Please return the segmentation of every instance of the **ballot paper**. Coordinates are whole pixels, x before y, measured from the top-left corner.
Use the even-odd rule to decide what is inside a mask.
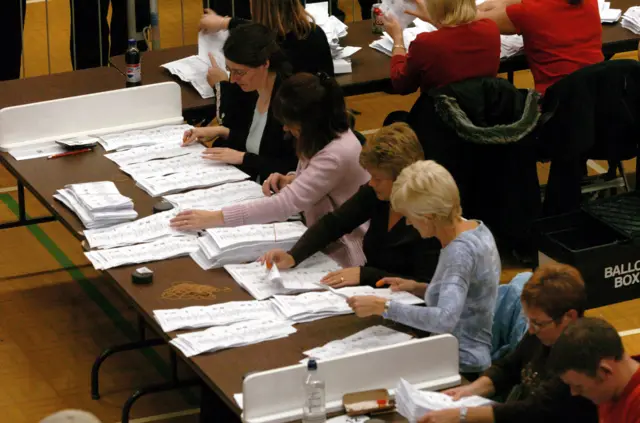
[[[321,289],[318,284],[327,273],[341,269],[339,265],[325,254],[317,253],[312,256],[294,268],[278,271],[275,265],[269,271],[265,265],[256,262],[245,264],[225,265],[224,267],[237,283],[258,300],[262,300],[278,294],[288,294]]]
[[[103,270],[126,265],[150,262],[176,257],[188,255],[198,249],[197,236],[183,236],[181,237],[166,237],[149,243],[108,249],[85,252],[85,256],[89,259],[96,270]]]
[[[633,6],[626,11],[622,17],[622,21],[621,23],[622,27],[627,29],[636,34],[640,34],[640,6]]]
[[[266,301],[234,301],[206,306],[195,306],[178,309],[158,310],[153,310],[154,317],[165,332],[170,332],[183,329],[195,329],[216,326],[228,325],[235,323],[253,320],[281,320],[282,318],[272,302]]]
[[[267,252],[273,249],[280,249],[287,250],[291,248],[307,229],[302,222],[282,222],[273,224],[249,225],[230,228],[219,228],[207,229],[204,235],[197,240],[201,248],[199,252],[193,254],[194,261],[206,270],[221,267],[227,264],[252,262]]]
[[[8,152],[18,161],[40,158],[46,157],[57,154],[63,153],[67,151],[64,147],[52,142],[48,143],[17,147],[9,150]]]
[[[609,2],[602,0],[598,0],[599,11],[602,24],[603,23],[613,23],[617,22],[620,18],[622,14],[622,9],[611,9]]]
[[[303,352],[307,357],[319,360],[325,360],[342,356],[348,354],[367,351],[376,348],[396,344],[410,340],[412,336],[381,325],[376,325],[363,330],[343,339],[330,342],[320,347],[314,348]],[[305,362],[309,359],[304,359],[300,362]]]
[[[402,304],[413,305],[424,304],[424,299],[416,296],[408,292],[402,291],[398,291],[394,292],[389,289],[391,288],[374,288],[370,286],[353,286],[334,289],[328,287],[324,285],[327,289],[344,298],[348,298],[354,296],[360,296],[373,295],[397,302]]]
[[[296,331],[291,322],[277,319],[278,320],[252,320],[245,322],[241,322],[225,326],[220,326],[212,327],[203,331],[180,334],[174,339],[169,342],[180,350],[185,356],[190,357],[208,352],[213,352],[224,349],[244,346],[281,338],[288,336]]]
[[[234,166],[225,164],[202,169],[200,168],[187,172],[175,173],[167,175],[143,178],[135,178],[137,185],[151,196],[155,197],[184,191],[189,189],[210,187],[245,180],[249,178],[249,176]]]
[[[184,132],[193,128],[191,125],[182,124],[184,125],[171,125],[163,126],[141,130],[133,130],[120,133],[106,134],[98,137],[100,143],[107,152],[160,144],[169,144],[175,146],[179,146],[183,138]]]
[[[471,396],[455,401],[449,396],[443,393],[427,391],[420,391],[404,379],[400,379],[395,391],[396,411],[412,423],[416,423],[422,416],[431,411],[465,407],[474,407],[492,404],[492,401],[482,397],[476,396]]]
[[[125,246],[150,242],[166,237],[177,236],[194,236],[197,234],[177,230],[170,227],[170,221],[180,210],[173,209],[168,211],[157,213],[135,221],[121,224],[107,228],[90,230],[84,231],[85,238],[90,248],[105,249]]]
[[[405,11],[416,11],[416,5],[415,1],[409,0],[382,0],[380,8],[384,15],[395,17],[402,28],[406,28],[416,18],[409,14],[405,13]]]
[[[152,160],[165,159],[187,155],[201,153],[207,148],[197,142],[187,146],[180,145],[182,140],[182,134],[179,141],[139,147],[113,153],[106,154],[103,156],[115,162],[119,167],[127,167],[139,163],[147,162]]]
[[[200,151],[193,151],[188,154],[162,160],[154,160],[123,166],[119,169],[130,175],[136,180],[145,178],[161,176],[177,173],[192,172],[195,170],[205,170],[217,167],[229,166],[223,162],[206,159],[203,157]]]
[[[211,65],[209,53],[212,54],[217,65],[221,70],[226,70],[226,62],[222,51],[224,43],[228,36],[228,31],[221,31],[214,33],[208,33],[200,32],[198,35],[198,55],[191,56],[175,61],[160,65],[184,81],[191,84],[198,92],[202,98],[210,98],[215,96],[214,90],[207,81],[207,72]]]
[[[164,196],[164,199],[170,203],[175,207],[185,210],[190,209],[219,210],[228,206],[258,199],[264,197],[261,185],[257,184],[256,182],[247,180],[235,183],[229,183],[211,188],[194,190],[184,193]]]
[[[335,316],[354,313],[348,305],[345,299],[328,291],[321,292],[308,292],[297,295],[274,295],[271,300],[277,307],[280,312],[285,318],[297,323],[304,323]]]
[[[107,181],[97,182],[67,185],[62,189],[57,190],[53,197],[61,202],[75,213],[82,222],[85,227],[89,229],[100,228],[132,220],[137,217],[137,212],[133,209],[134,205],[131,199],[121,194],[113,182]]]

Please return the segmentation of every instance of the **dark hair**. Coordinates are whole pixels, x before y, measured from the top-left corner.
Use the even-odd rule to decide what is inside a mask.
[[[276,33],[260,23],[248,23],[237,27],[231,30],[228,37],[223,46],[223,51],[225,58],[241,65],[256,68],[263,65],[269,60],[269,70],[277,73],[286,74],[290,74],[290,66],[284,53],[280,48],[276,40]]]
[[[251,0],[252,18],[254,22],[258,22],[265,25],[275,31],[281,39],[292,33],[297,40],[306,39],[315,27],[315,22],[313,18],[305,9],[301,1],[297,0]]]
[[[572,323],[565,329],[552,348],[548,361],[549,370],[557,375],[561,375],[570,370],[584,374],[592,378],[596,377],[598,368],[603,359],[612,359],[619,361],[623,358],[624,352],[623,343],[616,329],[606,321],[598,318],[582,318]]]
[[[273,107],[274,116],[282,123],[299,125],[301,129],[300,139],[297,141],[296,150],[298,157],[309,159],[333,140],[349,129],[349,121],[345,101],[342,90],[334,79],[323,73],[314,75],[307,73],[299,73],[284,81],[278,91],[274,100]]]
[[[555,321],[560,320],[569,310],[576,310],[579,317],[583,316],[586,308],[586,292],[583,279],[579,271],[570,265],[550,263],[541,266],[537,269],[524,287],[521,296],[521,301],[529,307],[539,308]]]

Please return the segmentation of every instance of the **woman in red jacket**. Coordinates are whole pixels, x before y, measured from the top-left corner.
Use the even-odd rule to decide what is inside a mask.
[[[420,34],[406,49],[402,29],[394,17],[388,16],[384,18],[386,31],[394,41],[391,64],[391,79],[394,91],[401,94],[409,94],[420,88],[422,92],[466,79],[480,77],[496,77],[500,63],[500,32],[496,23],[488,19],[477,20],[475,0],[416,0],[416,10],[406,12],[434,25],[439,30]]]
[[[524,49],[535,83],[535,89],[543,95],[547,88],[565,76],[582,68],[600,62],[604,59],[602,52],[602,28],[597,0],[489,0],[479,6],[478,18],[491,18],[496,22],[502,34],[522,34],[524,43]]]

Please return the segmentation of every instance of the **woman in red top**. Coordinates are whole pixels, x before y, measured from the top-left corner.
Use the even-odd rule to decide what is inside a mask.
[[[402,29],[394,17],[385,17],[385,28],[394,41],[391,64],[391,80],[395,92],[402,94],[412,93],[419,87],[422,92],[466,79],[478,77],[496,77],[500,63],[500,33],[497,24],[488,19],[476,20],[476,9],[475,0],[429,0],[425,5],[425,0],[416,0],[416,11],[406,12],[434,25],[439,30],[419,34],[406,51]]]
[[[604,59],[602,52],[602,29],[597,0],[489,0],[479,6],[478,18],[491,18],[497,23],[502,34],[522,34],[524,43],[524,48],[535,83],[536,90],[543,94],[548,87],[567,75],[584,67],[600,62]]]

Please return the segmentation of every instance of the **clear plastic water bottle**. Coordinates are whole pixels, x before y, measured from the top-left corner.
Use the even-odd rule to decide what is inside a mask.
[[[135,39],[129,39],[128,43],[129,46],[125,54],[126,72],[126,79],[127,77],[126,86],[131,87],[138,86],[142,84],[141,66],[141,55],[139,50],[137,47],[137,43]]]
[[[307,374],[304,381],[305,397],[305,402],[303,408],[303,412],[302,423],[324,423],[326,420],[325,395],[325,382],[318,376],[317,367],[317,361],[309,358],[307,366]]]

